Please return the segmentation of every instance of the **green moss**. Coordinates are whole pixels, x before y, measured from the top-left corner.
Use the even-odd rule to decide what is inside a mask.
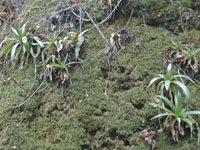
[[[195,28],[198,29],[200,28],[199,19],[199,14],[195,12],[199,10],[198,9],[200,5],[199,1],[191,0],[174,1],[168,0],[163,1],[157,0],[142,0],[137,3],[135,1],[126,6],[126,11],[130,13],[133,9],[134,11],[134,15],[141,18],[141,23],[144,23],[144,21],[149,25],[158,25],[163,26],[164,23],[166,28],[175,32],[184,31],[187,29]]]
[[[57,149],[82,150],[84,149],[91,150],[114,150],[112,149],[124,150],[128,149],[132,150],[149,149],[149,146],[142,137],[139,137],[139,132],[145,129],[152,130],[156,130],[160,128],[158,121],[153,121],[149,119],[156,115],[157,111],[149,105],[152,96],[147,86],[154,75],[163,71],[164,62],[163,61],[163,54],[166,46],[169,46],[171,40],[178,41],[182,41],[186,43],[192,43],[199,46],[199,31],[193,30],[186,32],[186,34],[181,33],[177,36],[169,32],[164,31],[157,27],[141,26],[136,26],[139,20],[132,17],[127,28],[135,34],[133,40],[125,50],[120,52],[115,59],[110,61],[111,68],[110,77],[107,84],[109,67],[106,56],[102,53],[96,57],[94,56],[105,47],[105,43],[99,34],[95,29],[89,31],[85,36],[85,42],[82,51],[84,52],[83,59],[91,58],[87,62],[79,66],[75,66],[71,72],[72,85],[67,88],[67,97],[64,101],[60,95],[60,91],[54,83],[50,83],[48,89],[36,95],[22,107],[17,109],[0,109],[0,149],[10,149],[14,146],[18,149],[37,149],[41,150],[46,149],[50,150]],[[11,80],[5,83],[0,79],[0,104],[9,106],[19,104],[23,100],[26,95],[25,91],[19,87]],[[179,140],[182,142],[176,144],[172,141],[171,136],[167,131],[161,134],[158,132],[155,138],[158,144],[157,149],[165,150],[166,149],[195,149],[196,139],[189,141],[189,134]],[[34,76],[34,69],[31,62],[25,70],[14,70],[8,72],[26,89],[30,89]],[[105,36],[109,39],[111,33],[120,31],[126,24],[126,18],[119,18],[114,22],[105,24],[101,29]],[[200,105],[199,100],[198,88],[190,85],[193,97],[192,108],[198,110]],[[146,6],[153,4],[157,5],[158,1],[140,1]],[[37,80],[33,89],[36,89],[40,83]],[[159,6],[154,6],[161,8],[165,6],[160,1]],[[105,94],[105,87],[107,92],[108,100]],[[5,76],[6,81],[10,76]],[[53,1],[52,5],[57,1]]]

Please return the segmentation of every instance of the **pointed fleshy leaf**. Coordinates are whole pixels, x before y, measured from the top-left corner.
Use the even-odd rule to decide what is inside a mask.
[[[172,39],[171,42],[173,45],[177,45]]]
[[[16,51],[19,44],[20,43],[16,43],[13,47],[11,51],[11,60],[12,64],[14,64]]]
[[[159,77],[164,78],[164,75],[160,74],[158,74]]]
[[[19,37],[21,37],[21,35],[19,31],[18,30],[18,29],[13,28],[12,26],[11,29],[15,34],[16,35]]]
[[[172,79],[177,78],[185,78],[189,80],[193,83],[195,83],[192,79],[185,75],[174,75],[172,78]]]
[[[183,101],[182,103],[182,97],[180,91],[178,91],[177,95],[178,105],[177,104],[178,108],[179,111],[183,110],[183,103],[182,105]]]
[[[186,122],[187,125],[189,125],[191,134],[191,139],[192,137],[193,127],[193,123],[189,120],[191,119],[187,119],[183,118],[182,120],[185,122]]]
[[[10,49],[16,42],[12,42],[8,44],[4,49],[0,55],[0,57],[1,57],[7,53]]]
[[[62,64],[62,62],[60,58],[57,58],[58,63],[61,64]]]
[[[183,114],[190,115],[200,115],[200,111],[188,111]]]
[[[0,50],[2,46],[7,40],[6,37],[0,44]]]
[[[169,74],[171,72],[172,68],[172,64],[169,64],[167,68],[167,74]]]
[[[23,36],[22,39],[23,44],[28,43],[28,40],[26,36]]]
[[[174,102],[176,107],[178,107],[178,100],[177,93],[174,93]]]
[[[86,62],[86,60],[84,61],[74,62],[70,62],[64,65],[66,66],[66,67],[73,64],[81,64],[85,62]]]
[[[33,39],[38,43],[40,47],[44,48],[44,44],[40,39],[39,37],[34,36]]]
[[[175,112],[176,107],[175,109],[175,107],[169,99],[164,96],[158,95],[156,95],[156,97],[161,99],[168,104],[173,112]]]
[[[186,97],[186,98],[189,103],[191,96],[190,95],[190,91],[188,89],[182,82],[178,81],[173,81],[174,84],[175,82],[176,86],[177,84],[179,88],[180,87]]]
[[[26,34],[26,27],[27,23],[25,23],[22,28],[22,36],[25,36]]]
[[[172,113],[163,113],[161,114],[154,116],[156,117],[151,118],[151,120],[165,116],[174,116],[174,114]]]
[[[160,77],[156,77],[154,78],[150,81],[150,82],[148,86],[149,87],[156,81],[162,78]]]
[[[62,68],[66,68],[65,67],[64,61],[63,63],[59,57],[57,60],[60,66],[62,66]]]
[[[168,92],[169,88],[171,81],[170,80],[166,80],[164,86],[165,84],[165,88]]]
[[[181,129],[181,118],[177,117],[179,118],[176,118],[176,119],[178,123],[178,129],[180,133]]]
[[[151,103],[149,104],[155,107],[157,107],[165,111],[165,112],[172,113],[173,113],[173,112],[164,106],[160,105],[162,104]]]
[[[49,64],[49,66],[57,68],[65,69],[66,68],[61,65],[57,64],[50,63],[52,64]]]
[[[79,48],[77,46],[75,49],[75,58],[78,59],[79,55]]]
[[[23,38],[22,36],[23,48],[23,53],[26,54],[24,53],[29,53],[30,50],[28,40],[26,36],[24,36]]]
[[[166,85],[162,84],[160,89],[160,93],[163,97],[164,95],[164,88],[165,86]]]
[[[164,81],[160,81],[157,86],[157,88],[156,93],[159,94],[160,90],[161,89],[162,89],[164,84],[163,85]],[[163,91],[160,92],[162,93]]]
[[[67,54],[64,61],[64,63],[65,65],[68,59],[68,54]]]

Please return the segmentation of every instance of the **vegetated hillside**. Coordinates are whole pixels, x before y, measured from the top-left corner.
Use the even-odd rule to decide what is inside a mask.
[[[168,130],[162,130],[158,120],[149,120],[157,114],[157,110],[148,104],[152,101],[152,91],[147,86],[155,74],[164,73],[164,64],[163,55],[166,47],[171,46],[171,40],[178,42],[183,41],[184,43],[193,44],[199,48],[199,30],[188,30],[184,33],[181,32],[175,35],[174,33],[163,29],[158,26],[153,27],[143,24],[140,18],[131,18],[127,26],[126,25],[130,15],[122,15],[113,20],[107,22],[99,28],[108,40],[112,32],[117,33],[126,27],[126,30],[132,33],[133,37],[131,41],[124,50],[120,50],[117,56],[112,60],[108,61],[107,56],[103,53],[98,53],[105,48],[106,44],[96,29],[89,30],[84,36],[85,40],[81,51],[83,52],[81,58],[87,61],[72,68],[70,72],[70,76],[72,84],[66,90],[65,100],[61,96],[61,90],[57,87],[55,83],[48,81],[48,88],[38,94],[35,94],[27,103],[20,107],[15,109],[9,109],[9,107],[20,103],[26,95],[26,91],[30,89],[34,80],[35,73],[32,59],[30,59],[26,68],[19,70],[18,66],[11,70],[7,67],[9,75],[1,76],[5,79],[0,80],[0,104],[8,107],[1,107],[0,112],[0,149],[18,149],[20,150],[45,149],[88,150],[142,150],[149,150],[150,146],[139,134],[142,130],[155,131],[157,135],[153,136],[157,143],[157,150],[174,150],[178,149],[191,150],[196,150],[196,133],[191,141],[189,132],[183,137],[179,137],[180,143],[174,143]],[[35,1],[31,11],[20,15],[24,23],[29,17],[37,16],[37,11],[41,12],[41,16],[51,12],[58,1],[44,2],[46,1]],[[192,110],[199,110],[200,106],[200,96],[198,87],[188,84],[192,97]],[[25,90],[15,84],[14,80],[10,79],[10,75],[14,79],[26,89]],[[40,84],[41,80],[36,80],[33,89],[35,90]],[[10,31],[5,23],[1,28],[2,35],[6,28]],[[94,26],[88,23],[83,27],[86,29]],[[28,7],[27,5],[34,3],[32,1],[26,1],[24,6]],[[45,27],[44,31],[48,32]],[[198,120],[199,116],[194,119]],[[40,78],[38,73],[37,78]]]

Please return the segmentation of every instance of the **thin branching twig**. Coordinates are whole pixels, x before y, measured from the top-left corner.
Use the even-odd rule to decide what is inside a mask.
[[[122,1],[123,0],[120,0],[115,7],[107,17],[99,23],[97,24],[100,25],[104,23],[111,18],[112,14],[115,12],[119,5]]]
[[[85,10],[85,12],[88,17],[91,21],[100,34],[104,40],[107,44],[107,45],[111,45],[110,44],[107,39],[106,39],[104,35],[99,28],[92,18],[89,13]]]
[[[3,72],[5,72],[5,75],[6,73],[15,84],[26,92],[28,93],[27,89],[26,89],[21,85],[10,75],[8,71],[4,70]],[[3,77],[3,74],[2,75]]]
[[[125,30],[126,29],[130,21],[134,11],[134,9],[132,9],[131,13],[127,22],[125,26]]]
[[[21,103],[15,106],[7,106],[0,104],[0,106],[6,108],[10,109],[14,109],[18,108],[22,106],[26,103],[37,93],[38,93],[38,92],[45,82],[48,76],[46,75],[44,78],[44,79],[40,85],[38,87],[29,97],[28,93],[27,95]],[[46,74],[47,70],[47,68],[45,71]]]

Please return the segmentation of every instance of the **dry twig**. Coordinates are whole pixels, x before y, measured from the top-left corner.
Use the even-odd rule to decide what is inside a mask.
[[[88,17],[91,21],[100,34],[104,40],[107,44],[107,45],[111,45],[110,44],[107,39],[106,39],[104,35],[99,28],[92,18],[86,10],[85,11],[85,12]]]

